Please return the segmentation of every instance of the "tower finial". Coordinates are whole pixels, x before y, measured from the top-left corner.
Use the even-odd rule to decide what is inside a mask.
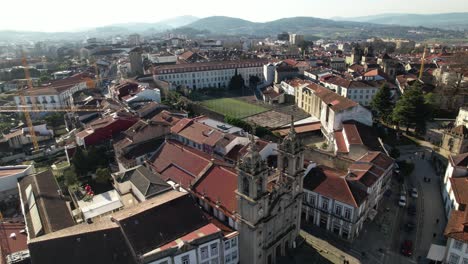
[[[250,150],[252,151],[256,151],[255,132],[256,134],[256,127],[255,123],[252,127],[252,132],[250,136]]]

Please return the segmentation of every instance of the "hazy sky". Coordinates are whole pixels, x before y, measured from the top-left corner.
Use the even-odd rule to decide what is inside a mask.
[[[353,16],[361,16],[384,13],[429,13],[468,12],[468,0],[325,0],[233,0],[229,1],[217,0],[125,0],[81,0],[77,1],[57,0],[1,0],[0,5],[0,29],[46,31],[50,32],[74,30],[117,23],[136,22],[156,22],[168,18],[183,15],[191,15],[202,17],[217,15],[237,17],[258,22],[263,22],[285,17],[300,16],[309,16],[327,18],[338,16],[348,17]]]

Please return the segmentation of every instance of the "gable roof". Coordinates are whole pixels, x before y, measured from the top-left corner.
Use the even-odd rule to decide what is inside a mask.
[[[343,121],[343,133],[345,134],[349,144],[352,145],[354,144],[359,145],[365,145],[369,150],[374,151],[384,151],[378,139],[377,135],[377,131],[372,127],[363,124],[357,121],[353,120]]]
[[[214,206],[219,205],[228,215],[232,215],[237,209],[237,201],[235,191],[237,188],[237,174],[234,169],[222,166],[216,165],[210,168],[205,175],[196,182],[191,190],[204,197],[211,202]]]
[[[451,238],[467,243],[468,243],[468,211],[464,211],[452,210],[450,214],[450,216],[448,222],[444,231],[444,235]]]
[[[456,201],[460,204],[468,205],[468,177],[450,177],[449,179],[453,190]]]
[[[371,187],[378,179],[384,175],[385,171],[387,171],[394,162],[394,160],[385,154],[380,152],[369,152],[352,164],[348,168],[349,173],[347,177],[348,181],[358,181],[367,187]]]
[[[149,169],[143,166],[139,166],[136,168],[125,172],[123,180],[128,180],[147,198],[149,198],[156,195],[167,191],[173,189],[170,185],[157,175],[149,170]]]
[[[306,88],[311,89],[314,93],[317,96],[334,111],[342,111],[359,105],[357,103],[330,90],[324,87],[314,83],[306,85]]]
[[[317,193],[323,196],[330,198],[357,208],[364,202],[367,197],[366,193],[350,185],[346,180],[346,172],[340,171],[321,165],[311,169],[304,179],[304,188]]]
[[[171,191],[159,196],[155,197],[129,209],[120,211],[114,214],[113,217],[119,224],[126,237],[137,255],[149,252],[205,226],[210,224],[194,199],[186,193],[182,193],[175,191]]]
[[[18,180],[20,189],[22,204],[24,204],[26,224],[29,231],[29,237],[32,238],[36,237],[36,234],[42,233],[46,234],[75,225],[65,200],[58,194],[59,187],[51,170],[46,171],[38,174],[29,175]],[[37,207],[37,215],[32,211],[33,205],[28,199],[29,195],[25,192],[30,187],[35,203],[34,207]],[[40,221],[44,232],[38,232],[41,230],[35,230],[36,225],[33,226],[33,222]]]

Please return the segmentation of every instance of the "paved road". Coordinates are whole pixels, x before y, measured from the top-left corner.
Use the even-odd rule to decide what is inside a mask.
[[[400,158],[413,162],[415,166],[414,170],[406,183],[408,187],[416,187],[418,190],[418,197],[416,201],[413,197],[408,200],[417,204],[417,219],[415,219],[418,228],[414,242],[415,246],[414,253],[414,257],[422,256],[418,263],[429,263],[425,258],[432,243],[445,244],[445,240],[443,236],[443,232],[446,225],[446,220],[443,205],[443,201],[440,188],[440,179],[436,174],[432,167],[430,162],[425,159],[430,159],[430,153],[419,147],[405,148]],[[424,181],[424,177],[432,179],[430,183]],[[436,219],[439,219],[438,224]]]

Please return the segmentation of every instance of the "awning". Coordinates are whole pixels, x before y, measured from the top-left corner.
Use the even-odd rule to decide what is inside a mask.
[[[372,221],[375,217],[377,214],[377,210],[373,209],[371,209],[369,213],[368,218]]]
[[[442,261],[444,258],[446,247],[446,246],[437,245],[432,243],[427,256],[427,259],[437,261]]]

